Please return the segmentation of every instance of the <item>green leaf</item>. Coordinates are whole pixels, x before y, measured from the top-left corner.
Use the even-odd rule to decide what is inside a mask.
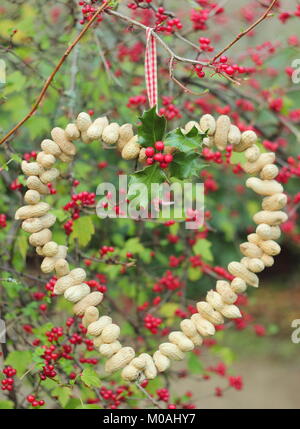
[[[197,243],[193,246],[193,250],[196,255],[201,255],[202,258],[209,262],[213,261],[213,255],[211,251],[211,247],[212,243],[209,241],[205,239],[201,239],[197,241]]]
[[[15,162],[17,163],[21,163],[22,162],[22,158],[17,154],[15,153],[11,155],[11,159]]]
[[[27,127],[29,131],[30,135],[31,138],[34,139],[42,135],[48,131],[50,126],[49,124],[49,120],[47,117],[39,116],[34,116],[30,118],[30,119],[27,123]]]
[[[78,409],[100,409],[100,406],[96,404],[81,404],[83,405],[79,405],[75,408]]]
[[[229,366],[230,365],[234,362],[235,358],[235,355],[233,351],[228,347],[218,346],[220,345],[216,345],[212,347],[211,350],[215,353],[223,360],[225,364]]]
[[[164,116],[159,116],[156,112],[156,106],[155,106],[149,110],[144,112],[142,117],[138,118],[141,120],[141,124],[138,128],[138,139],[139,143],[143,146],[153,146],[156,141],[163,140],[165,134],[166,126],[166,120]]]
[[[134,200],[135,205],[138,205],[146,209],[150,200],[151,194],[151,183],[162,184],[166,179],[165,173],[162,170],[156,163],[152,165],[147,167],[142,170],[130,175],[129,187],[128,198],[132,201]],[[145,185],[146,187],[145,192],[134,191],[131,187],[133,185]]]
[[[31,363],[32,365],[32,355],[30,351],[26,350],[22,351],[11,351],[5,361],[5,365],[10,365],[17,370],[17,372],[18,376],[19,376],[23,375],[28,368]]]
[[[202,271],[198,268],[200,267],[189,267],[188,272],[188,276],[189,280],[193,281],[193,282],[198,280],[200,279],[202,275]]]
[[[203,373],[203,365],[201,361],[198,356],[193,353],[190,353],[188,360],[188,368],[191,373],[195,374],[199,374]]]
[[[245,156],[244,152],[233,152],[230,158],[230,163],[234,165],[236,164],[240,164],[242,165],[247,161]]]
[[[89,387],[100,387],[101,383],[101,381],[96,371],[91,368],[87,368],[85,369],[84,369],[81,375],[81,378],[84,383]]]
[[[73,409],[82,408],[80,400],[77,398],[71,398],[65,406],[64,408],[67,409]]]
[[[198,177],[200,170],[206,166],[201,160],[198,154],[194,152],[179,152],[174,155],[173,160],[169,167],[170,175],[180,180],[190,179],[194,176]]]
[[[162,306],[161,307],[159,311],[161,315],[169,318],[170,317],[174,316],[175,312],[179,307],[179,304],[170,302],[168,303],[166,303]]]
[[[138,237],[134,237],[129,239],[128,239],[125,244],[125,245],[121,246],[124,248],[121,251],[121,256],[126,256],[127,252],[140,254],[141,253],[145,250],[143,245],[140,242],[140,238]]]
[[[27,80],[25,75],[23,74],[19,71],[13,71],[15,72],[9,74],[8,77],[7,84],[4,90],[4,94],[6,95],[10,94],[14,92],[18,92],[24,90],[24,87]]]
[[[2,400],[4,401],[0,401],[0,409],[13,409],[14,407],[14,405],[12,401],[6,400]]]
[[[51,395],[54,397],[56,397],[61,406],[64,408],[67,403],[68,403],[70,396],[72,392],[70,388],[65,386],[64,387],[60,386],[59,386],[52,390]]]
[[[180,128],[178,128],[168,133],[164,140],[166,146],[176,147],[181,152],[188,152],[194,150],[201,149],[202,141],[206,134],[200,134],[197,128],[193,127],[187,134],[183,134]]]
[[[21,256],[25,261],[28,248],[28,240],[26,236],[25,235],[21,235],[17,237],[16,243],[17,247]]]
[[[58,386],[58,382],[53,379],[47,378],[46,379],[41,381],[41,386],[45,388],[45,389],[52,390],[57,388]]]
[[[93,222],[91,216],[82,216],[75,221],[73,225],[73,231],[70,237],[73,241],[76,237],[78,240],[79,245],[84,247],[85,246],[89,243],[95,231]]]

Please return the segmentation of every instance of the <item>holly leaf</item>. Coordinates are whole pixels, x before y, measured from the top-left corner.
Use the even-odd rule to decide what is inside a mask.
[[[138,140],[141,145],[146,147],[153,146],[155,142],[163,140],[165,134],[166,126],[166,120],[164,116],[159,116],[156,112],[156,106],[155,106],[149,110],[144,112],[140,118],[141,124],[138,128]]]
[[[96,371],[91,368],[88,368],[84,369],[81,375],[81,379],[85,385],[86,385],[89,387],[100,387],[101,383],[101,381]]]
[[[156,163],[137,172],[131,175],[129,183],[128,199],[132,201],[136,206],[138,205],[146,209],[151,199],[151,183],[159,184],[159,185],[165,182],[166,178],[165,174],[160,167]]]
[[[205,137],[205,134],[200,134],[199,130],[194,126],[187,134],[183,134],[182,129],[178,128],[168,133],[164,140],[166,146],[176,147],[181,152],[187,152],[199,149],[201,148],[203,138]]]
[[[192,178],[194,176],[199,176],[200,170],[204,168],[206,164],[202,164],[198,154],[194,152],[179,152],[174,154],[173,160],[170,164],[169,169],[171,177],[175,177],[176,179],[183,180]]]

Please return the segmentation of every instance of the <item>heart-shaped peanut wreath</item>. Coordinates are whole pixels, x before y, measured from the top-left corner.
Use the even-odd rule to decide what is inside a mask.
[[[198,313],[180,322],[180,330],[169,333],[169,342],[161,343],[153,355],[143,353],[136,357],[134,349],[123,345],[119,341],[120,327],[112,321],[111,317],[103,315],[99,317],[98,305],[103,301],[102,292],[90,292],[89,286],[85,283],[86,273],[81,267],[70,270],[67,260],[67,248],[52,241],[52,234],[49,228],[55,223],[56,217],[50,213],[50,204],[41,201],[41,196],[49,194],[49,184],[60,176],[60,172],[54,165],[57,159],[65,163],[70,163],[75,156],[76,147],[72,141],[80,139],[85,143],[100,139],[107,145],[115,145],[124,159],[137,159],[142,163],[146,160],[144,134],[139,131],[135,136],[131,124],[109,123],[106,117],[99,118],[93,121],[87,113],[79,113],[76,123],[68,124],[65,130],[57,127],[51,131],[52,140],[46,139],[41,144],[42,151],[37,154],[36,162],[22,162],[22,169],[27,178],[27,191],[24,198],[27,205],[18,209],[14,218],[22,220],[22,228],[30,234],[29,241],[36,249],[37,254],[44,258],[40,269],[45,273],[55,272],[58,279],[54,289],[55,294],[63,296],[69,301],[74,303],[73,311],[78,316],[83,316],[82,323],[87,329],[87,333],[94,337],[94,344],[102,355],[108,358],[104,368],[109,374],[122,369],[122,377],[128,381],[156,378],[157,372],[167,371],[171,360],[182,360],[185,353],[202,344],[202,337],[215,334],[215,326],[224,323],[224,317],[230,319],[242,317],[235,303],[238,294],[246,290],[247,285],[257,287],[259,283],[257,274],[274,263],[273,257],[280,252],[280,247],[275,240],[279,238],[281,233],[279,225],[287,220],[287,215],[282,210],[288,200],[281,185],[275,180],[279,169],[275,166],[275,153],[260,153],[255,132],[249,130],[241,133],[238,127],[231,124],[228,116],[222,115],[216,120],[209,114],[202,116],[199,123],[192,121],[185,125],[185,129],[173,130],[165,141],[168,153],[174,150],[185,152],[186,144],[190,153],[194,151],[192,135],[199,149],[201,140],[206,147],[216,146],[220,150],[224,150],[229,143],[235,152],[244,152],[247,162],[242,166],[247,174],[260,176],[247,178],[246,186],[263,197],[262,210],[254,215],[253,220],[257,224],[256,232],[247,236],[248,240],[240,245],[241,252],[244,256],[241,261],[229,263],[228,270],[234,277],[231,282],[220,280],[216,282],[216,289],[207,292],[206,301],[197,302]],[[155,109],[151,109],[141,120],[145,128],[152,122],[153,129],[159,130],[161,123],[164,119],[155,114]]]

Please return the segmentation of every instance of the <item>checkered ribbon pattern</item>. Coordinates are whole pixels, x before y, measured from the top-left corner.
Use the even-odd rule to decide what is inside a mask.
[[[145,63],[145,77],[147,92],[150,108],[157,105],[157,101],[158,97],[157,92],[157,57],[156,44],[156,40],[152,33],[153,31],[152,27],[147,27],[146,32],[146,40]]]

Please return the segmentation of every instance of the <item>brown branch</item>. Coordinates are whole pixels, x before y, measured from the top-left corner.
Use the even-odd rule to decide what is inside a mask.
[[[12,129],[0,140],[0,145],[3,143],[19,129],[35,112],[40,104],[44,96],[55,76],[73,49],[78,43],[95,21],[100,14],[109,6],[107,2],[101,5],[96,11],[89,22],[87,23],[78,35],[66,50],[61,58],[50,75],[47,79],[38,97],[28,114]]]
[[[207,91],[206,90],[201,93],[198,93],[193,91],[188,88],[182,83],[174,76],[174,62],[175,58],[172,56],[170,59],[169,64],[169,75],[170,79],[176,83],[185,93],[187,93],[198,96],[204,95]]]
[[[273,0],[268,8],[262,16],[255,22],[249,27],[245,30],[237,35],[235,39],[231,42],[212,59],[208,64],[210,65],[212,64],[229,49],[235,44],[243,37],[251,31],[258,25],[267,18],[269,17],[269,14],[272,9],[277,1],[278,0]]]

